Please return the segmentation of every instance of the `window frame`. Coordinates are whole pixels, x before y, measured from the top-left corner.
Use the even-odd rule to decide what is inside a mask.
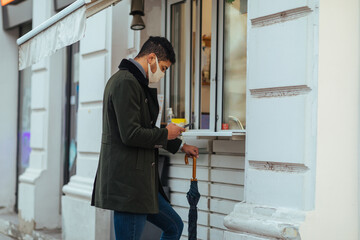
[[[167,17],[166,26],[166,35],[167,39],[171,42],[171,25],[172,15],[171,6],[178,4],[185,4],[185,11],[189,13],[189,5],[190,5],[188,0],[167,0],[166,5],[166,19]],[[165,122],[166,120],[166,111],[170,106],[170,86],[171,88],[170,79],[171,75],[169,71],[165,75],[164,90],[165,88],[165,107],[164,111],[165,115]],[[185,118],[189,120],[189,114],[188,107],[186,107],[190,105],[189,99],[190,89],[190,83],[187,81],[185,81]],[[185,76],[190,76],[191,57],[190,54],[186,54],[186,57]],[[189,33],[187,30],[185,38],[186,40],[185,45],[185,49],[191,53],[191,45]],[[186,17],[186,27],[188,27],[191,21]]]
[[[199,93],[195,95],[194,111],[196,117],[193,128],[182,134],[185,136],[225,136],[242,135],[246,133],[246,129],[242,130],[236,129],[222,130],[222,126],[224,83],[224,24],[225,10],[224,8],[225,0],[212,0],[211,35],[211,41],[210,90],[209,129],[198,129],[200,121],[201,87],[200,67],[201,63],[201,51],[200,53],[201,44],[202,8],[203,0],[197,0],[196,17],[195,49],[192,50],[192,29],[193,0],[167,0],[166,5],[166,37],[172,42],[171,38],[172,14],[171,7],[175,4],[185,4],[186,15],[192,16],[186,19],[186,41],[185,45],[188,52],[186,55],[185,92],[185,118],[190,121],[191,111],[191,97],[192,92]],[[165,96],[165,109],[170,108],[170,73],[166,73],[164,86]],[[195,53],[195,88],[193,92],[191,88],[192,72],[192,51]]]

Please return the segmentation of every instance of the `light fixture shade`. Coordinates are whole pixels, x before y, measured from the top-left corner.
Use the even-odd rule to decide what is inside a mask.
[[[132,0],[131,3],[131,10],[130,15],[137,15],[144,16],[144,0]]]
[[[141,30],[145,28],[145,25],[141,16],[139,15],[134,15],[133,18],[131,25],[131,29],[134,30]]]

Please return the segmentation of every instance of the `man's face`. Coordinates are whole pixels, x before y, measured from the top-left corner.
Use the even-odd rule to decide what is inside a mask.
[[[151,55],[150,53],[148,60],[150,64],[151,70],[154,74],[156,72],[157,68],[156,59],[156,55],[152,53]],[[161,71],[165,73],[166,70],[171,66],[171,62],[169,60],[163,61],[159,61],[158,59],[159,66]]]

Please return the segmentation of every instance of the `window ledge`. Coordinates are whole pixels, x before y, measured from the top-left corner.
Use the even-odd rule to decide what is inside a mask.
[[[205,131],[200,131],[190,130],[192,131],[183,132],[182,135],[184,137],[227,137],[238,136],[242,136],[246,135],[246,130],[230,131],[221,131],[217,132]]]

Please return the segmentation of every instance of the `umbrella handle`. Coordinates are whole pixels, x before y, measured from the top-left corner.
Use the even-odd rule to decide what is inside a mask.
[[[197,181],[196,176],[196,157],[192,157],[193,159],[193,168],[192,177],[191,181]],[[185,164],[187,165],[189,164],[188,157],[185,153]]]

